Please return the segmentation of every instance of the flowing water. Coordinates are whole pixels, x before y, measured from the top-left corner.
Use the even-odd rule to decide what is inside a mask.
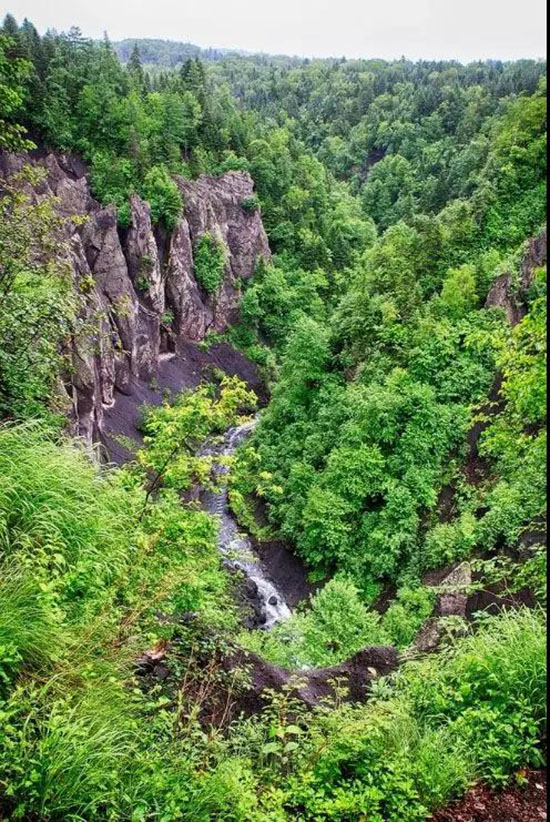
[[[242,571],[253,586],[259,604],[261,628],[267,629],[290,616],[291,612],[282,594],[268,577],[248,538],[240,532],[236,521],[229,509],[228,501],[227,478],[230,469],[227,465],[214,461],[214,471],[219,490],[205,492],[203,496],[205,509],[211,514],[217,516],[220,522],[218,542],[219,548],[229,566]],[[224,457],[233,455],[238,445],[248,437],[258,421],[254,419],[228,430],[221,445],[206,444],[201,450],[202,454]]]

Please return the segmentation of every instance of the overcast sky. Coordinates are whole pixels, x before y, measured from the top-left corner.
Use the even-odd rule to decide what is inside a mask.
[[[294,55],[398,58],[403,55],[412,59],[448,58],[466,61],[482,58],[512,59],[545,56],[545,0],[145,0],[12,0],[7,4],[1,0],[2,15],[9,11],[20,21],[27,16],[42,33],[48,27],[66,30],[72,25],[78,25],[86,36],[99,37],[106,30],[113,41],[129,37],[147,37],[186,41],[200,45]]]

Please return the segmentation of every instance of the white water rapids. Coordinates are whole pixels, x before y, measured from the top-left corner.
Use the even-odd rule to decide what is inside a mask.
[[[256,597],[260,606],[262,628],[267,629],[289,617],[291,612],[282,594],[268,577],[248,538],[239,531],[237,523],[229,510],[227,483],[223,478],[228,476],[230,470],[227,465],[214,461],[213,471],[218,485],[218,491],[205,491],[203,496],[205,509],[211,514],[218,517],[220,524],[219,528],[218,545],[228,565],[243,572],[249,581],[255,585]],[[201,450],[202,454],[224,457],[233,455],[237,447],[254,429],[258,420],[254,419],[228,430],[221,445],[206,444]]]

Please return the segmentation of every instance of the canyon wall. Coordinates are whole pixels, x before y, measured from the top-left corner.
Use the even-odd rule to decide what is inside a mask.
[[[259,211],[248,207],[253,193],[253,181],[246,171],[230,171],[216,178],[203,176],[195,180],[175,178],[185,207],[172,233],[152,225],[149,205],[135,194],[131,198],[131,223],[128,229],[119,229],[114,206],[103,207],[92,197],[84,165],[76,157],[49,154],[32,158],[0,153],[0,177],[9,178],[29,162],[44,169],[46,177],[31,190],[34,197],[56,196],[56,210],[65,217],[85,216],[79,224],[65,223],[66,241],[62,253],[69,261],[74,287],[86,295],[82,321],[90,329],[72,343],[72,366],[63,383],[70,399],[74,432],[90,443],[99,439],[103,429],[103,411],[114,403],[115,391],[131,394],[137,381],[154,379],[162,355],[177,350],[179,341],[201,341],[209,331],[222,332],[237,316],[241,284],[252,277],[258,260],[271,255]],[[194,276],[194,257],[197,241],[207,231],[225,246],[226,260],[223,281],[213,296],[205,293]]]

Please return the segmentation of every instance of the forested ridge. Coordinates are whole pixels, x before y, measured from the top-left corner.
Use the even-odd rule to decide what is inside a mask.
[[[428,819],[479,781],[499,789],[525,782],[527,769],[542,767],[545,726],[546,466],[546,65],[541,61],[455,63],[366,60],[310,60],[219,52],[166,41],[92,42],[77,30],[44,33],[7,15],[0,31],[0,152],[24,156],[19,174],[0,181],[0,813],[10,819],[357,820],[392,822]],[[106,465],[67,433],[63,387],[78,390],[68,354],[86,344],[103,349],[86,309],[94,282],[70,280],[65,226],[86,218],[60,212],[55,198],[44,197],[40,160],[51,152],[83,161],[92,194],[101,206],[114,206],[121,243],[132,228],[134,195],[147,202],[160,255],[181,224],[186,203],[181,180],[212,181],[231,171],[250,173],[255,193],[239,204],[244,214],[260,214],[273,256],[259,258],[251,280],[234,284],[243,298],[229,328],[206,336],[199,350],[229,345],[259,368],[265,388],[252,436],[228,459],[230,506],[243,529],[266,551],[278,540],[302,562],[315,592],[270,631],[245,627],[238,575],[227,573],[217,547],[217,522],[198,505],[198,486],[215,491],[221,479],[204,441],[216,443],[258,409],[258,398],[243,381],[214,369],[211,381],[141,411],[140,448],[127,465]],[[370,645],[397,651],[398,667],[386,677],[368,671],[368,691],[349,699],[344,680],[322,698],[307,699],[292,678],[343,665]],[[195,242],[192,276],[202,295],[215,303],[224,287],[228,251],[208,230]],[[152,259],[143,253],[135,289],[147,294]],[[251,710],[258,669],[273,678]],[[162,314],[163,339],[174,340],[174,315]],[[227,662],[244,654],[244,669]]]

